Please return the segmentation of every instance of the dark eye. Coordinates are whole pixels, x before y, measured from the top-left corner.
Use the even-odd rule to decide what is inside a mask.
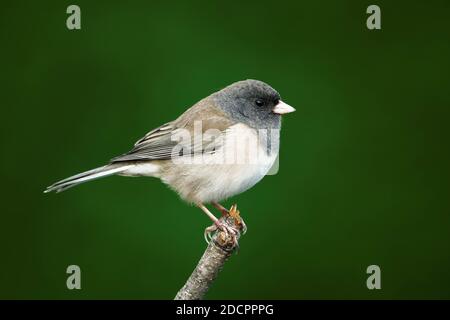
[[[259,99],[257,99],[256,101],[255,99],[255,103],[258,107],[262,107],[264,105],[264,101]]]

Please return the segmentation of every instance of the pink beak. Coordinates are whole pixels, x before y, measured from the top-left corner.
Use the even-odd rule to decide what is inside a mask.
[[[289,113],[296,111],[294,108],[280,100],[278,104],[272,109],[273,113],[279,114],[281,115]]]

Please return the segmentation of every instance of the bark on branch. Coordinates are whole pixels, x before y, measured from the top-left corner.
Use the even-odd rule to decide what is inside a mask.
[[[241,235],[243,225],[235,217],[227,216],[220,219],[221,222],[237,230],[236,243],[233,239],[231,235],[219,230],[215,232],[209,244],[199,262],[184,286],[180,289],[175,298],[175,300],[199,300],[203,298],[225,263],[228,259],[238,247],[238,241]]]

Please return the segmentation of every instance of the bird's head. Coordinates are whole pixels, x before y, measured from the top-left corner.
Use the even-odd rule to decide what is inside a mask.
[[[233,119],[237,121],[242,122],[254,128],[279,128],[281,120],[281,115],[295,111],[295,109],[282,101],[279,93],[269,85],[261,81],[255,80],[244,80],[232,84],[214,94],[213,97],[217,105]]]

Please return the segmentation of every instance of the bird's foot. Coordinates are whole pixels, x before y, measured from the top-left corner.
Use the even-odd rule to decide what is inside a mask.
[[[247,227],[244,221],[240,215],[240,211],[238,210],[237,209],[237,204],[234,204],[230,209],[228,212],[228,215],[234,220],[234,224],[241,230],[242,230],[242,234],[245,234],[247,231]]]
[[[220,220],[217,220],[214,224],[206,228],[204,232],[205,241],[209,244],[209,243],[212,239],[213,235],[214,232],[218,230],[222,231],[224,233],[224,237],[226,237],[230,236],[232,239],[234,245],[238,247],[238,244],[237,235],[239,231],[235,228]]]
[[[240,213],[238,209],[237,211],[237,206],[235,203],[229,210],[224,207],[220,204],[220,203],[216,202],[211,203],[215,206],[215,208],[219,210],[224,218],[230,217],[234,219],[234,223],[242,233],[243,234],[245,234],[247,230],[247,227],[244,221],[240,215]]]
[[[223,231],[222,238],[231,237],[233,242],[234,246],[238,247],[238,233],[241,232],[245,234],[247,230],[247,227],[241,216],[236,204],[233,204],[229,211],[220,205],[215,205],[222,213],[222,218],[214,222],[214,224],[206,228],[204,232],[204,236],[207,243],[208,243],[212,240],[214,232],[218,230]]]

